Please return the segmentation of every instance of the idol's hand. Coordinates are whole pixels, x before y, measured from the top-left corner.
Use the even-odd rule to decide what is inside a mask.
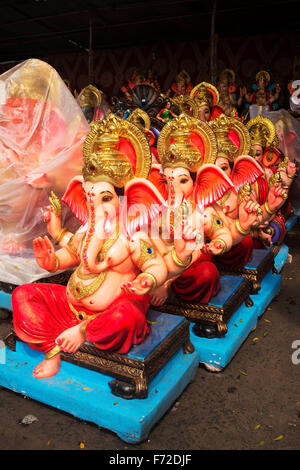
[[[57,269],[55,251],[53,246],[51,242],[47,236],[43,237],[45,238],[39,237],[33,240],[33,248],[35,257],[38,265],[42,268],[48,271],[53,272]]]
[[[278,208],[282,204],[283,200],[287,198],[287,193],[285,189],[281,187],[281,183],[275,183],[271,188],[268,195],[268,201],[267,199],[268,205],[270,210],[275,213]]]
[[[258,216],[261,215],[261,210],[260,205],[252,201],[250,197],[246,197],[241,203],[239,206],[239,223],[241,227],[245,232],[249,231],[252,226],[256,225],[259,221]]]
[[[175,228],[174,233],[174,246],[176,254],[180,261],[185,262],[190,258],[192,254],[196,247],[197,230],[195,230],[188,224],[183,227],[182,233],[178,227]]]
[[[122,285],[121,288],[124,292],[131,294],[142,295],[144,295],[148,293],[154,288],[156,283],[155,278],[151,278],[153,277],[146,275],[148,274],[140,273],[134,280],[130,282],[128,282]]]
[[[296,171],[296,167],[295,163],[294,163],[290,161],[289,160],[287,167],[287,175],[291,178],[293,178],[295,175]]]
[[[153,291],[150,296],[150,303],[155,306],[160,306],[164,304],[168,297],[168,286],[166,282],[165,284],[158,288]]]
[[[259,235],[258,235],[260,240],[262,241],[263,245],[268,246],[272,246],[272,235],[267,233],[262,230],[259,230]]]
[[[226,243],[220,239],[214,239],[216,240],[212,240],[210,243],[203,245],[202,250],[203,253],[213,255],[221,255],[226,249]]]
[[[44,220],[47,224],[47,230],[48,232],[54,240],[56,239],[61,231],[62,228],[61,223],[61,216],[56,215],[53,210],[52,206],[47,206],[47,211],[45,211],[43,215],[44,219]]]

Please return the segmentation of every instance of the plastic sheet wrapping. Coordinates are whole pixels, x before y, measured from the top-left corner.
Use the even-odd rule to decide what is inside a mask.
[[[0,281],[13,283],[18,285],[36,280],[49,274],[37,266],[33,255],[32,240],[38,236],[46,235],[46,226],[42,215],[49,204],[49,196],[52,189],[60,198],[65,191],[68,181],[74,176],[81,173],[82,165],[82,146],[89,129],[89,125],[75,99],[60,76],[48,63],[35,59],[28,59],[0,76]],[[76,226],[76,221],[64,207],[61,222],[69,228]]]
[[[286,157],[287,155],[291,161],[296,163],[298,176],[293,183],[290,192],[290,201],[297,215],[300,215],[300,142],[300,122],[287,111],[281,108],[281,110],[269,112],[263,112],[262,114],[273,122],[275,126],[276,132],[279,142],[279,147]]]

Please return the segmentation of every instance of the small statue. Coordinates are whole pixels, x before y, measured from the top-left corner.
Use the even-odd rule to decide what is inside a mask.
[[[127,86],[122,86],[120,90],[124,93],[125,97],[128,101],[132,101],[132,91],[135,86],[142,85],[149,85],[156,89],[159,94],[160,92],[160,87],[157,80],[153,77],[153,72],[150,70],[136,69],[133,73],[129,81],[128,82]]]
[[[254,117],[261,112],[261,108],[265,109],[266,111],[270,111],[278,109],[276,102],[279,98],[281,89],[278,83],[274,84],[270,84],[270,74],[264,70],[260,70],[256,75],[256,83],[252,87],[254,91],[252,93],[248,93],[245,87],[240,90],[240,95],[245,98],[245,99],[248,104],[254,106],[250,110],[250,118]]]
[[[219,98],[219,105],[223,110],[226,115],[231,116],[237,116],[237,110],[238,102],[236,94],[235,74],[232,69],[224,69],[220,75],[218,84]]]
[[[168,101],[165,106],[165,107],[160,110],[156,117],[158,119],[164,123],[165,124],[175,117],[177,116],[171,111],[171,103],[172,102]]]
[[[223,113],[223,109],[218,105],[219,101],[219,93],[216,87],[209,83],[203,82],[194,87],[190,93],[190,97],[196,104],[198,108],[198,118],[203,121],[207,122]]]
[[[167,91],[167,96],[171,96],[174,98],[181,95],[185,96],[189,96],[190,93],[193,87],[191,82],[191,78],[189,74],[183,69],[176,77],[174,81],[171,85],[170,90]]]

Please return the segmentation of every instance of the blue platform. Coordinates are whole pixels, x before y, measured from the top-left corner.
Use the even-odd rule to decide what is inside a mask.
[[[212,297],[209,303],[212,306],[221,308],[225,306],[233,295],[235,294],[239,287],[243,284],[244,280],[243,276],[235,276],[228,274],[220,274],[220,284],[221,288],[217,295]]]
[[[198,337],[193,333],[191,324],[191,341],[199,355],[199,361],[205,365],[210,370],[215,371],[219,371],[226,367],[256,325],[259,317],[263,314],[267,307],[276,295],[280,292],[281,284],[281,275],[274,275],[271,270],[264,278],[261,284],[261,288],[258,295],[250,295],[253,302],[253,307],[246,307],[244,303],[238,308],[227,323],[228,331],[224,337],[220,338],[210,338],[212,339]]]
[[[199,364],[199,358],[197,352],[184,355],[182,346],[152,379],[149,384],[147,398],[128,400],[112,395],[109,383],[113,377],[64,361],[61,362],[60,370],[55,376],[48,379],[37,379],[32,376],[33,368],[45,358],[43,354],[28,347],[24,342],[16,341],[16,352],[6,347],[1,357],[6,359],[0,363],[0,385],[15,392],[69,413],[82,420],[94,423],[115,433],[124,441],[130,443],[139,443],[147,438],[151,430],[178,398],[190,382],[194,380]],[[187,320],[183,318],[158,312],[150,311],[148,316],[151,320],[152,333],[141,345],[133,347],[127,356],[132,359],[145,360],[150,356],[158,345]]]
[[[274,258],[274,268],[276,269],[277,273],[280,273],[284,266],[287,260],[289,252],[289,249],[287,245],[283,244],[280,247],[279,251],[275,257]]]
[[[296,224],[298,220],[298,216],[296,215],[295,215],[291,217],[286,220],[285,224],[287,232],[289,232]]]
[[[5,292],[0,290],[0,308],[5,309],[12,311],[12,307],[11,294]]]

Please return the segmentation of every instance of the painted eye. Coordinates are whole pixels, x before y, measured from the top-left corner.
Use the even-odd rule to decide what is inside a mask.
[[[104,201],[102,202],[110,202],[112,200],[112,196],[104,196],[102,200]]]
[[[186,184],[188,181],[188,179],[183,179],[179,181],[181,182],[179,183],[183,184]]]

